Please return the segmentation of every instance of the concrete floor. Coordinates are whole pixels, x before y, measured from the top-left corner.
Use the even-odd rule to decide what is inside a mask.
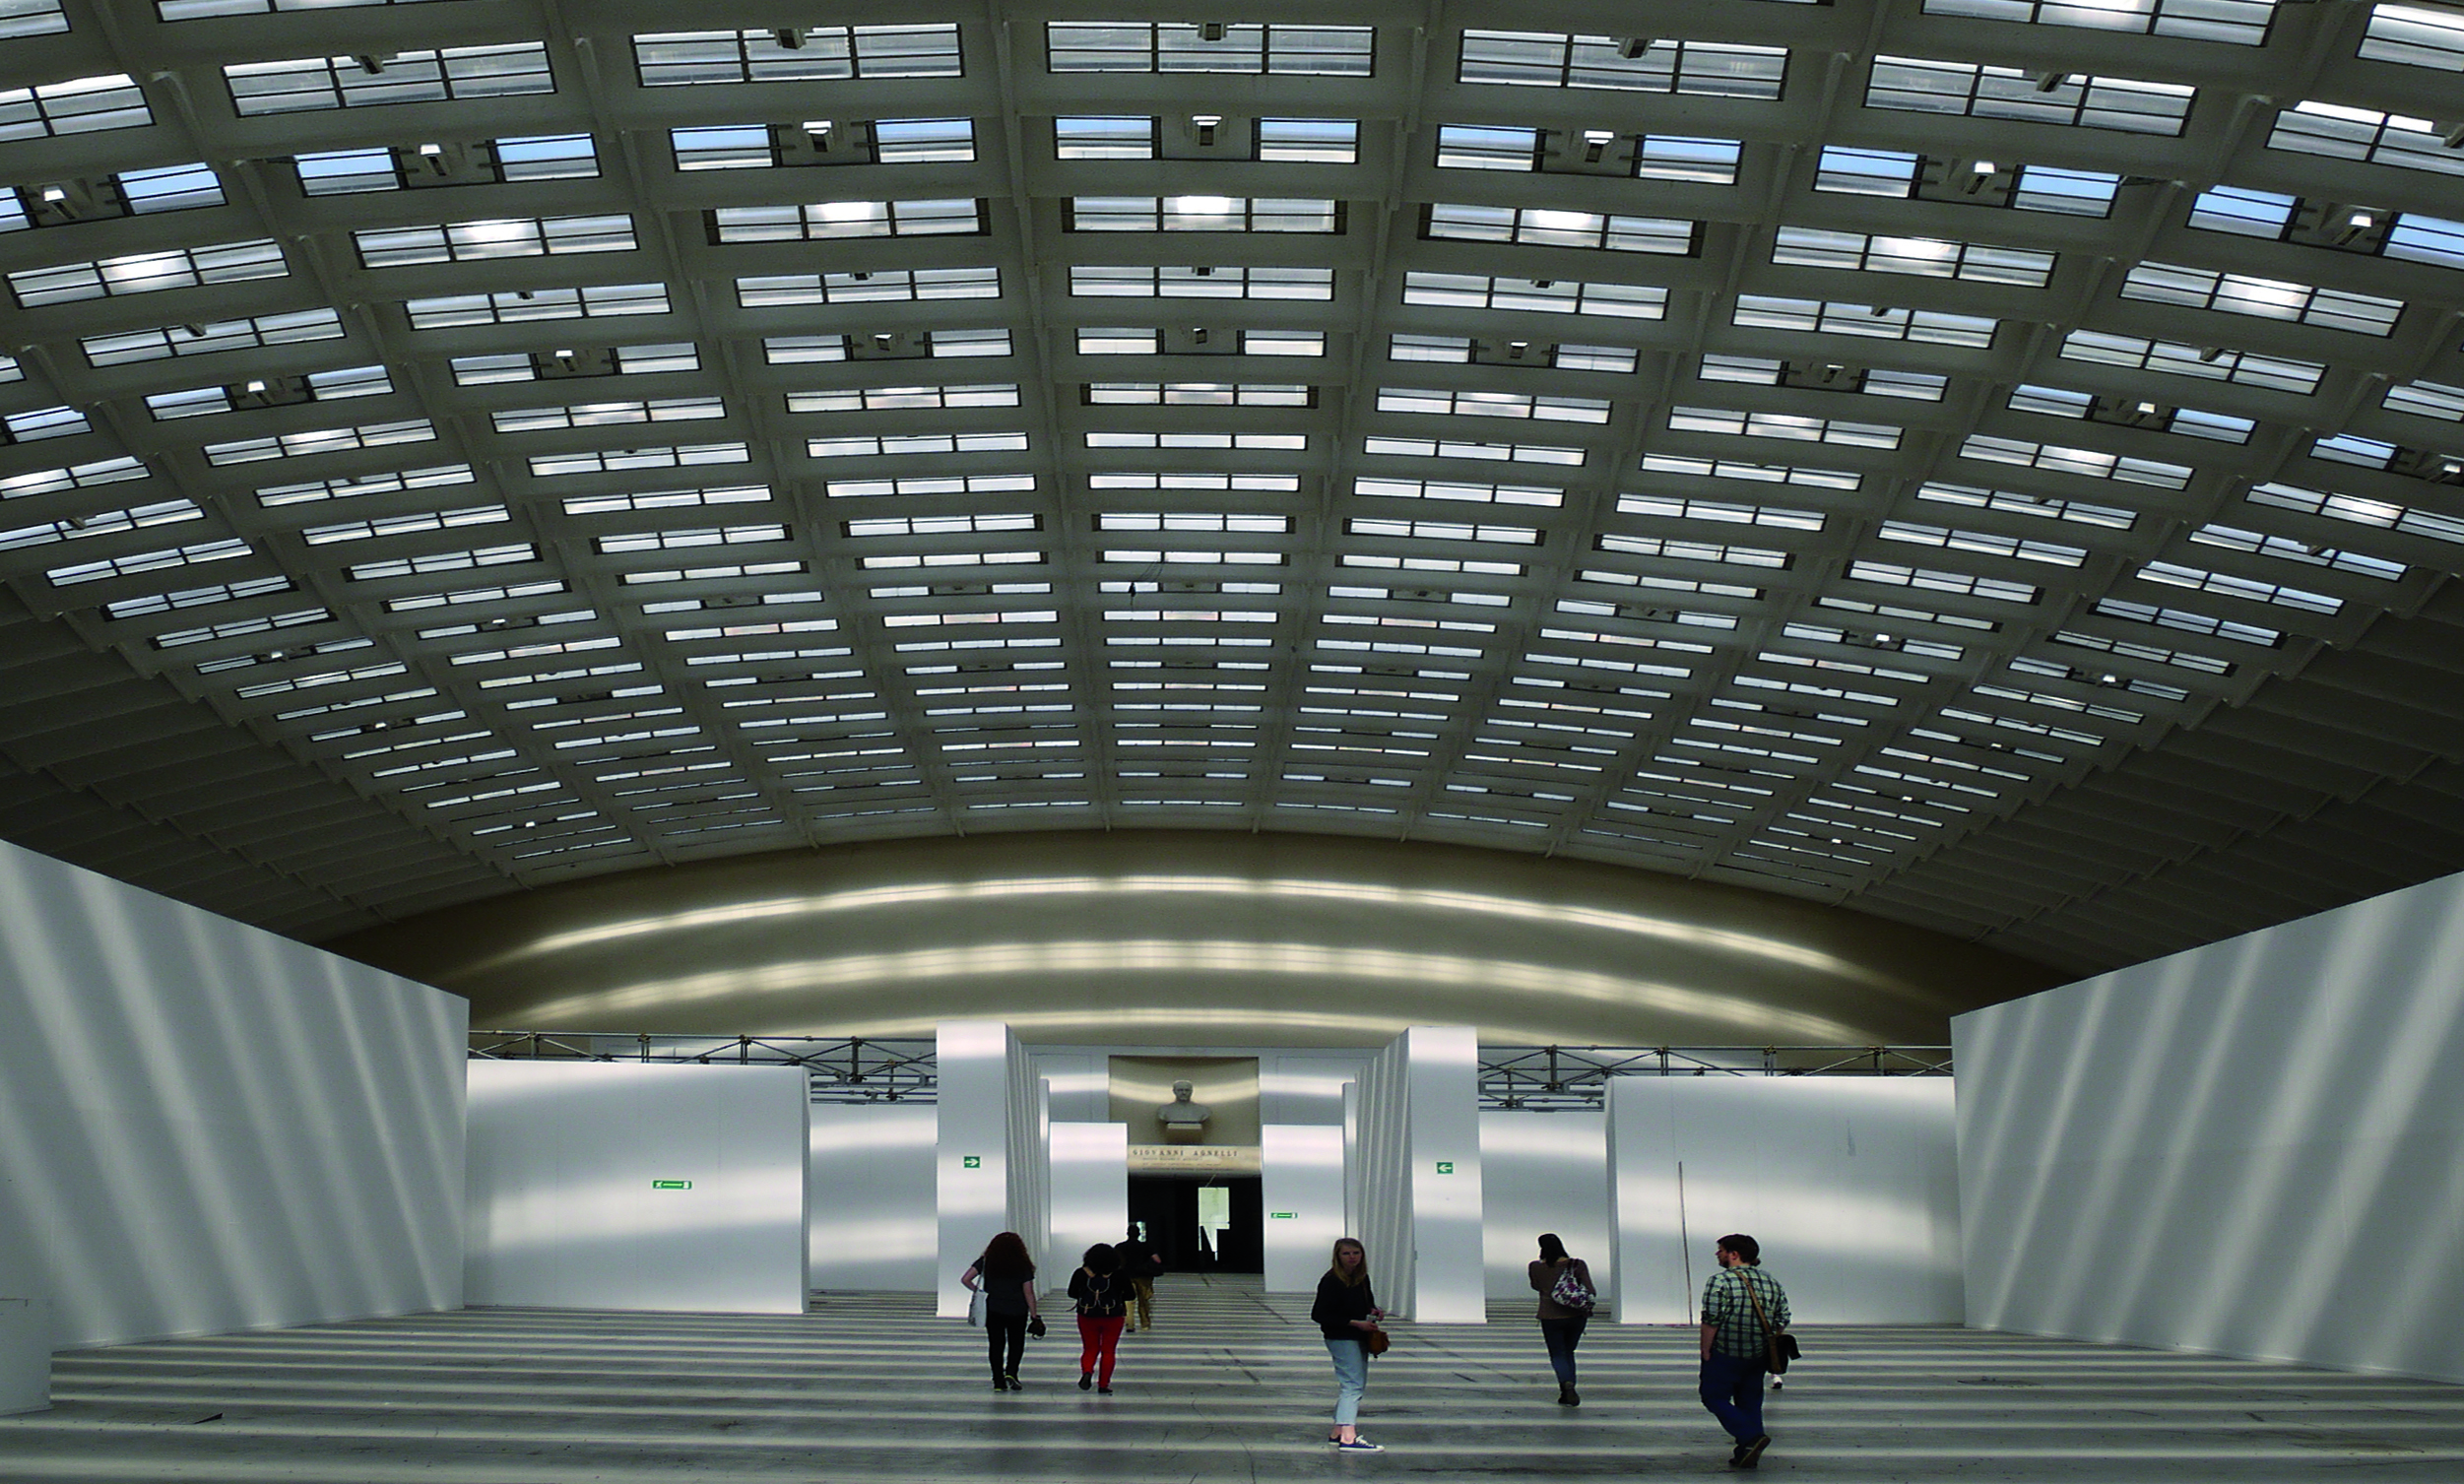
[[[1155,1330],[1127,1339],[1114,1397],[1078,1392],[1069,1323],[1029,1346],[1023,1394],[992,1392],[977,1330],[928,1318],[921,1299],[821,1295],[808,1319],[484,1310],[112,1348],[61,1356],[51,1412],[0,1421],[0,1480],[468,1481],[479,1484],[790,1478],[859,1484],[937,1480],[1270,1480],[1369,1475],[1436,1480],[1728,1476],[1725,1442],[1692,1395],[1693,1344],[1682,1330],[1596,1325],[1582,1349],[1584,1407],[1559,1408],[1527,1304],[1497,1305],[1489,1327],[1399,1328],[1394,1351],[1374,1369],[1362,1430],[1392,1450],[1381,1456],[1336,1456],[1322,1442],[1333,1386],[1304,1299],[1261,1295],[1255,1281],[1166,1278]],[[1766,1474],[1856,1480],[2270,1481],[2464,1479],[2464,1387],[1952,1329],[1806,1326],[1807,1361],[1772,1406]]]

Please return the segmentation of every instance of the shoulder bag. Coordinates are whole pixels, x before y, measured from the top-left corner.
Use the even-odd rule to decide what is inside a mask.
[[[1386,1354],[1391,1347],[1391,1336],[1382,1328],[1374,1328],[1364,1332],[1362,1336],[1362,1346],[1365,1354],[1372,1356]]]
[[[980,1287],[971,1290],[967,1310],[967,1323],[972,1327],[983,1328],[985,1309],[985,1293]]]
[[[1765,1337],[1766,1367],[1773,1375],[1784,1375],[1791,1361],[1802,1357],[1796,1340],[1783,1329],[1776,1331],[1770,1323],[1758,1293],[1748,1274],[1740,1269],[1739,1278],[1747,1293]]]
[[[1569,1260],[1560,1271],[1547,1295],[1551,1302],[1577,1316],[1589,1316],[1596,1305],[1596,1294],[1576,1262]]]

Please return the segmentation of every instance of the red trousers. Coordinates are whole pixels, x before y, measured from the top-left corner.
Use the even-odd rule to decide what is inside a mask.
[[[1096,1371],[1100,1360],[1099,1386],[1108,1387],[1114,1371],[1118,1345],[1125,1323],[1125,1317],[1098,1318],[1081,1315],[1076,1318],[1082,1341],[1080,1365],[1081,1375]]]

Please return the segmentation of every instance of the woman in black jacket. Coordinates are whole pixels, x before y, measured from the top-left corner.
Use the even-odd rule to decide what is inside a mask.
[[[1595,1289],[1585,1261],[1570,1255],[1558,1235],[1551,1233],[1538,1237],[1539,1258],[1528,1264],[1529,1286],[1539,1294],[1537,1317],[1551,1363],[1560,1385],[1559,1404],[1570,1406],[1580,1405],[1574,1353],[1595,1305]],[[1562,1299],[1558,1289],[1570,1274],[1575,1279]]]
[[[1082,1339],[1080,1390],[1094,1387],[1101,1394],[1112,1394],[1111,1381],[1126,1315],[1126,1304],[1133,1296],[1132,1282],[1120,1269],[1120,1259],[1113,1246],[1098,1244],[1085,1250],[1081,1267],[1072,1274],[1067,1293],[1075,1303],[1078,1329]],[[1100,1361],[1100,1379],[1095,1375]]]
[[[1356,1423],[1359,1403],[1366,1386],[1368,1358],[1366,1340],[1378,1327],[1385,1312],[1376,1305],[1365,1262],[1365,1250],[1358,1240],[1346,1237],[1334,1243],[1329,1271],[1321,1278],[1310,1318],[1320,1324],[1339,1384],[1330,1442],[1341,1451],[1364,1452],[1384,1452],[1380,1446],[1357,1436]]]
[[[982,1256],[961,1276],[962,1285],[985,1294],[984,1317],[995,1390],[1022,1390],[1016,1373],[1030,1322],[1038,1315],[1034,1264],[1021,1238],[1014,1232],[1003,1232],[994,1237]]]

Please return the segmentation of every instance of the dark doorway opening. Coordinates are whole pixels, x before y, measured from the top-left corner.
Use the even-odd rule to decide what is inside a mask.
[[[1130,1220],[1144,1224],[1147,1239],[1161,1255],[1167,1271],[1263,1272],[1263,1199],[1261,1179],[1254,1176],[1130,1176],[1128,1194]],[[1220,1242],[1211,1249],[1200,1226],[1201,1189],[1220,1188],[1228,1196],[1229,1224],[1220,1231]]]

